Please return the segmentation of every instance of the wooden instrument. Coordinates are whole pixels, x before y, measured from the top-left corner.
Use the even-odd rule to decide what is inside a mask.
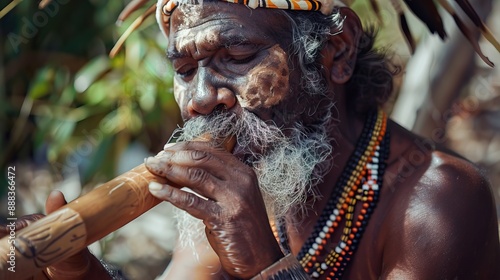
[[[133,220],[159,203],[161,201],[149,193],[148,186],[149,182],[154,181],[161,183],[167,183],[166,179],[150,173],[143,163],[133,169],[98,187],[27,227],[16,232],[14,240],[8,236],[0,240],[0,279],[11,280],[9,279],[23,280],[40,273],[42,269],[67,258],[80,251],[92,243],[102,238]],[[229,137],[222,144],[226,150],[231,151],[236,143],[234,137]],[[15,264],[15,272],[8,268]],[[206,138],[199,141],[207,141]]]

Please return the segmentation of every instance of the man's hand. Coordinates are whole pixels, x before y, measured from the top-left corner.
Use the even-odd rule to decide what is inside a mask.
[[[43,272],[48,279],[63,280],[92,279],[110,279],[110,278],[107,272],[96,258],[90,253],[88,249],[85,249],[80,252],[59,263],[53,265],[44,269]],[[62,193],[58,191],[51,192],[46,201],[46,213],[49,214],[55,211],[67,203]],[[16,231],[17,231],[44,217],[42,214],[33,214],[21,217],[16,222]],[[3,224],[0,228],[0,238],[7,235],[10,232]]]
[[[166,177],[174,185],[187,187],[208,199],[204,199],[171,185],[151,184],[150,189],[151,193],[160,199],[164,200],[202,220],[206,227],[206,234],[211,246],[217,254],[225,271],[233,276],[240,278],[250,278],[282,257],[283,255],[275,239],[271,229],[263,200],[254,171],[222,148],[214,147],[209,143],[198,141],[180,143],[166,149],[161,156],[154,158],[147,158],[146,165],[148,169],[157,175]]]

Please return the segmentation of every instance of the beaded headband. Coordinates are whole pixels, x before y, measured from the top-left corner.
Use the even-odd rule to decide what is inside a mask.
[[[319,11],[325,15],[331,14],[335,6],[346,6],[345,2],[338,0],[220,0],[220,1],[237,4],[243,4],[252,9],[261,8],[281,9],[290,10],[315,11]],[[161,8],[162,12],[166,15],[170,15],[177,5],[181,3],[185,3],[185,0],[159,0],[157,6]]]

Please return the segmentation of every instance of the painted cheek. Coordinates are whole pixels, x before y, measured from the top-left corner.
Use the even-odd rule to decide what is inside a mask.
[[[246,85],[241,92],[241,96],[239,96],[239,101],[242,107],[247,107],[251,109],[255,109],[260,107],[269,108],[281,102],[286,96],[289,90],[289,69],[285,52],[277,45],[276,45],[269,49],[269,56],[263,61],[249,72]]]

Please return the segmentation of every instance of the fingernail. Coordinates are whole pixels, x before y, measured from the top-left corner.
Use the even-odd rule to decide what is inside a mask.
[[[159,168],[161,164],[161,160],[157,157],[147,157],[149,158],[145,158],[144,161],[145,165],[151,168],[155,169]]]
[[[175,145],[177,143],[173,142],[175,143],[168,143],[164,145],[164,149],[167,149]]]
[[[149,190],[152,192],[156,193],[162,190],[163,189],[163,185],[157,182],[152,181],[152,182],[149,183]]]

